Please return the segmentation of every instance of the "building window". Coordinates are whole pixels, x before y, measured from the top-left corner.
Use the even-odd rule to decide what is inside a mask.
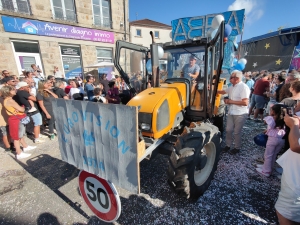
[[[60,45],[61,54],[62,58],[64,72],[65,76],[67,79],[71,79],[79,76],[80,77],[82,78],[82,72],[81,53],[80,46],[62,45]]]
[[[65,20],[70,21],[77,22],[74,0],[52,0],[53,7],[53,11],[54,19]]]
[[[110,48],[97,48],[97,59],[98,63],[101,62],[112,62],[112,49]]]
[[[109,28],[111,28],[112,23],[111,19],[110,8],[110,1],[108,0],[92,0],[93,8],[94,21],[94,25]]]
[[[136,29],[136,36],[141,37],[141,29]]]
[[[0,3],[0,10],[5,10],[15,12],[23,13],[27,14],[31,14],[30,8],[28,0],[1,0]]]
[[[155,38],[159,38],[159,31],[155,31],[154,34],[155,34]]]
[[[112,62],[113,60],[112,55],[113,57],[112,48],[97,48],[97,59],[98,63],[103,62]],[[109,67],[104,67],[98,68],[98,71],[99,75],[108,74],[110,74],[113,68],[111,66]],[[110,76],[109,76],[110,78],[112,77]]]

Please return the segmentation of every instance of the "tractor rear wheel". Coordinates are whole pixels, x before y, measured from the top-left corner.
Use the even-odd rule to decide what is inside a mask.
[[[217,127],[211,124],[205,123],[198,124],[193,122],[189,128],[185,128],[183,134],[176,140],[175,149],[172,153],[169,159],[168,177],[168,181],[178,194],[183,197],[195,199],[202,195],[208,188],[216,170],[221,149],[220,144],[220,133]]]

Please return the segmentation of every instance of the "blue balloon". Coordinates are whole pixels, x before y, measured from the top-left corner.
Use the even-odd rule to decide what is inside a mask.
[[[233,60],[233,66],[237,65],[238,61],[235,57]]]
[[[212,40],[215,36],[218,30],[216,29],[212,31],[211,34],[211,35]]]
[[[228,37],[231,33],[232,31],[232,27],[228,24],[225,25],[224,33],[224,37]]]
[[[146,64],[146,68],[149,74],[150,72],[152,75],[152,66],[151,59],[149,59]]]
[[[236,70],[242,71],[245,67],[245,64],[239,63],[234,66]]]
[[[263,147],[266,147],[267,142],[268,138],[268,137],[267,135],[262,133],[263,134],[259,134],[254,137],[254,141],[256,145]]]

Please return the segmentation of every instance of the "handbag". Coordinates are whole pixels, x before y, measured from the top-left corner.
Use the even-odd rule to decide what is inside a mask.
[[[27,125],[30,121],[30,117],[26,115],[24,118],[21,118],[19,117],[9,110],[5,109],[8,111],[14,115],[14,116],[18,118],[23,125]]]
[[[26,125],[30,122],[30,118],[31,117],[27,116],[21,119],[20,120],[21,123],[25,125]]]

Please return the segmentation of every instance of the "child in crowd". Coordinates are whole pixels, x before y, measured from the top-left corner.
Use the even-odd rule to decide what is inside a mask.
[[[285,131],[285,126],[284,122],[283,117],[281,113],[282,106],[280,104],[276,104],[271,107],[270,114],[270,116],[265,117],[264,120],[267,125],[268,125],[266,133],[268,135],[268,139],[264,155],[264,164],[262,165],[258,164],[256,169],[258,173],[267,177],[271,175],[273,165],[274,165],[276,158],[277,155],[283,147],[285,143],[285,141],[283,138],[286,132]]]
[[[118,104],[120,104],[119,89],[116,87],[115,82],[116,81],[110,81],[108,85],[109,85],[109,90],[108,90],[106,98],[107,98],[109,103]]]
[[[91,100],[94,102],[107,103],[107,99],[106,98],[102,96],[103,87],[101,84],[101,86],[94,89],[94,98]]]

